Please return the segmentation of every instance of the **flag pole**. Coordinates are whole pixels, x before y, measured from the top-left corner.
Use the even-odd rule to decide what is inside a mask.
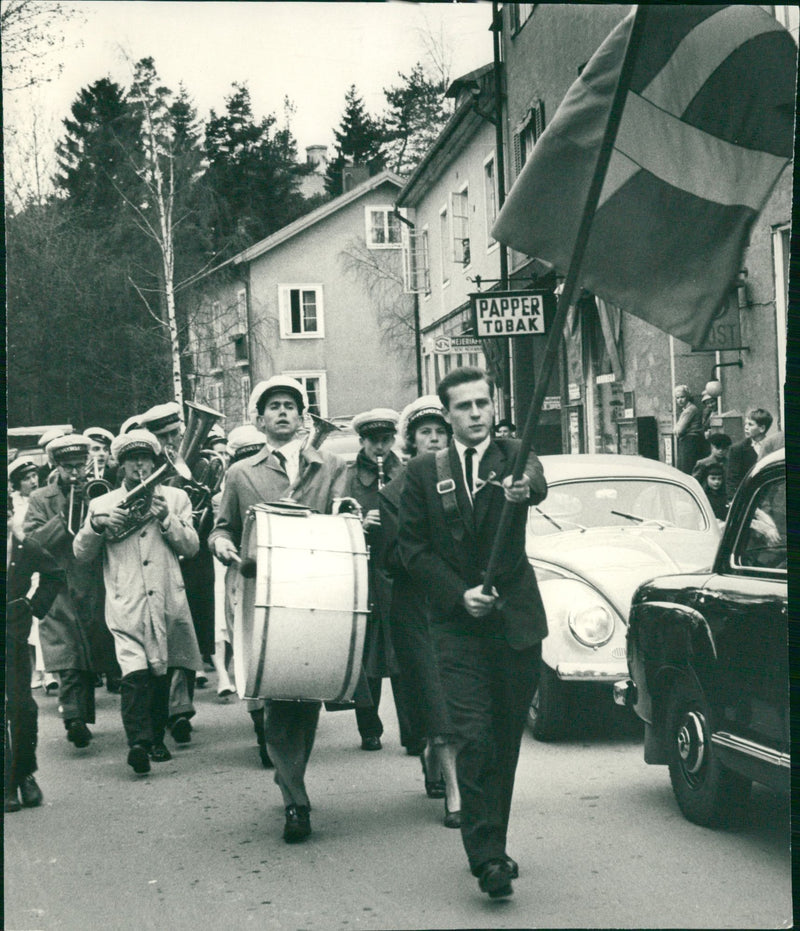
[[[645,23],[645,5],[639,4],[636,9],[604,133],[565,280],[558,302],[556,312],[548,337],[540,371],[537,376],[534,393],[526,418],[512,474],[513,481],[519,480],[523,474],[553,367],[556,360],[568,311],[572,303],[593,220],[612,153]],[[482,590],[484,594],[491,594],[501,549],[509,528],[514,505],[506,500],[504,504],[484,577]]]

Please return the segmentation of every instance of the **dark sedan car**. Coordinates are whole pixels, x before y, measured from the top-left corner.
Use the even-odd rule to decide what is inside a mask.
[[[644,762],[667,765],[678,805],[687,819],[709,827],[723,824],[740,815],[754,781],[781,791],[789,791],[790,763],[787,584],[786,490],[784,450],[779,450],[755,464],[735,496],[711,573],[659,577],[639,587],[632,600],[627,645],[630,678],[615,685],[615,701],[631,705],[645,724]]]

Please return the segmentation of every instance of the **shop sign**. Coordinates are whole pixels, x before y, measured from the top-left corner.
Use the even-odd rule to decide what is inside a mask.
[[[498,338],[545,334],[545,300],[554,300],[551,291],[502,291],[472,294],[470,298],[475,334],[480,338]]]
[[[433,347],[436,354],[448,354],[452,352],[459,353],[474,353],[481,352],[483,348],[480,342],[471,337],[456,337],[440,336],[435,338]]]

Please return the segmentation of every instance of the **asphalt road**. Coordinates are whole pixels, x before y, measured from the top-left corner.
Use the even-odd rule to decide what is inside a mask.
[[[191,745],[174,750],[174,759],[137,779],[126,765],[118,697],[98,689],[98,720],[91,748],[79,751],[66,742],[55,699],[36,694],[40,709],[39,781],[45,795],[44,806],[5,816],[5,928],[89,931],[164,929],[300,929],[585,928],[773,928],[790,926],[792,917],[788,800],[756,787],[746,826],[734,832],[709,831],[684,821],[674,802],[665,769],[643,764],[639,729],[610,704],[602,722],[581,726],[561,744],[540,744],[525,734],[508,846],[521,871],[512,899],[489,901],[468,872],[458,832],[441,826],[442,803],[425,797],[419,761],[400,749],[390,694],[380,708],[387,729],[382,752],[362,752],[352,712],[323,713],[307,780],[312,803],[313,836],[307,843],[290,847],[281,840],[282,806],[270,773],[260,769],[249,718],[237,700],[220,705],[212,687],[197,693],[196,728]]]

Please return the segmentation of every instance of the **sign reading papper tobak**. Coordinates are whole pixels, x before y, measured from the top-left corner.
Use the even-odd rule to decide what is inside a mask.
[[[508,337],[530,335],[544,335],[546,331],[545,311],[555,299],[551,291],[501,291],[471,294],[470,298],[472,310],[475,335],[479,338]]]

